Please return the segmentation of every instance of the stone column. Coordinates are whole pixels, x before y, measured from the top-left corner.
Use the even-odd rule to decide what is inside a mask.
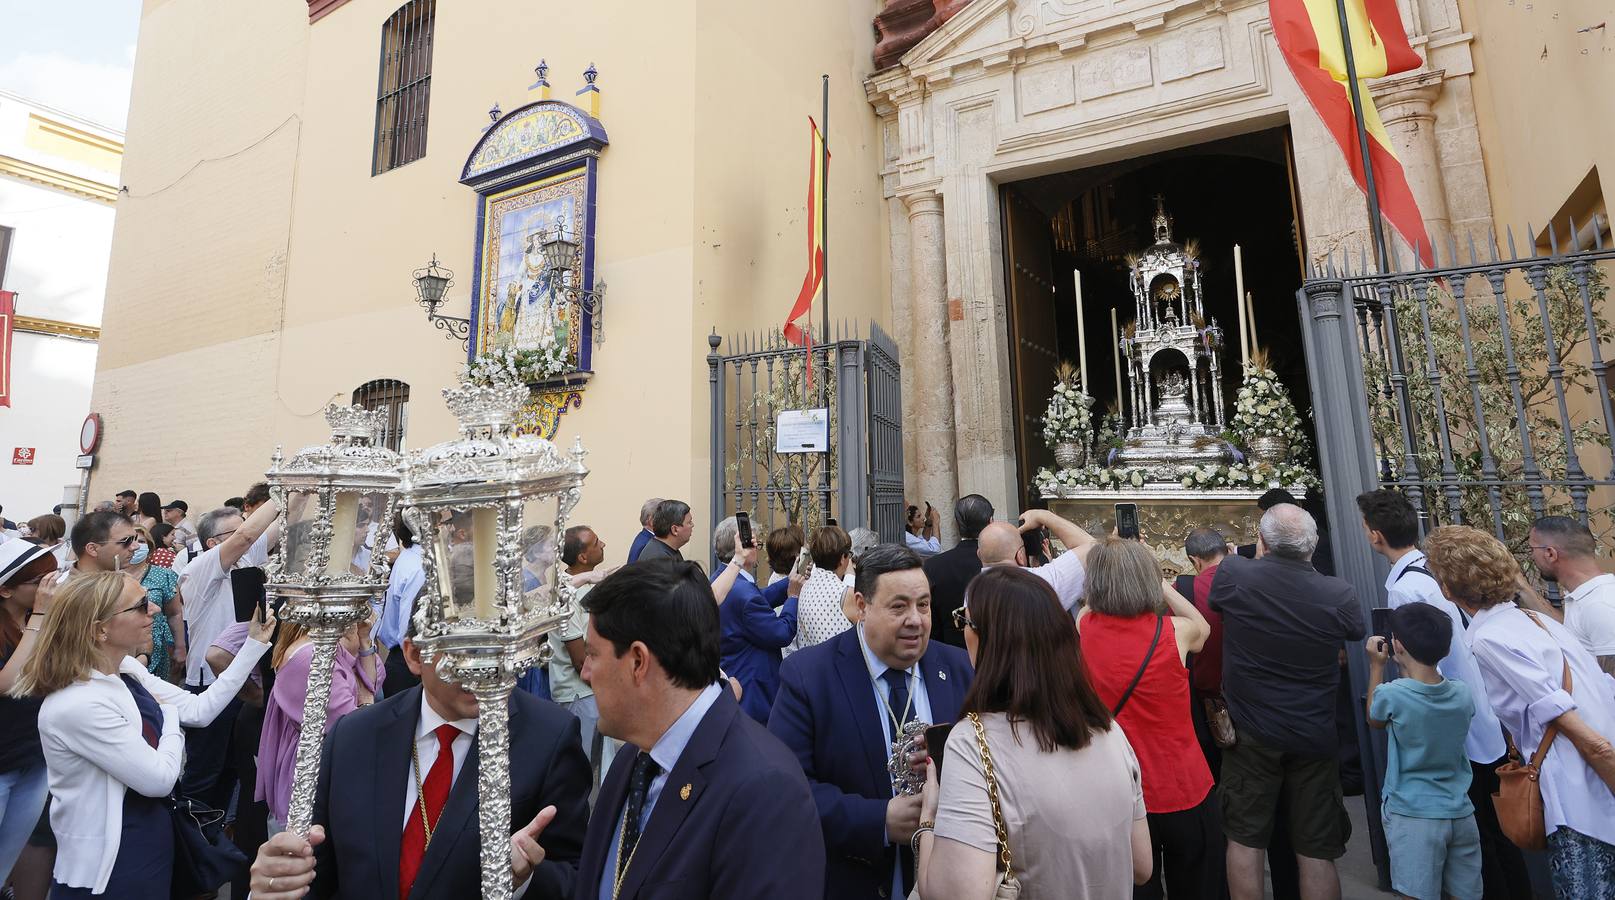
[[[1378,81],[1373,89],[1375,103],[1401,163],[1414,198],[1418,204],[1426,230],[1438,248],[1443,247],[1451,234],[1450,219],[1435,130],[1435,117],[1432,107],[1439,94],[1444,73],[1439,70]]]
[[[903,196],[909,219],[910,279],[912,295],[910,336],[913,348],[913,409],[904,412],[907,429],[913,431],[918,484],[908,486],[909,501],[919,504],[927,501],[940,511],[945,526],[951,527],[953,506],[957,496],[956,478],[954,396],[948,338],[948,294],[942,197],[934,191],[925,190]]]

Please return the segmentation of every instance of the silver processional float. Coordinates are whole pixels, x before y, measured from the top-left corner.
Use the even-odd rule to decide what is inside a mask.
[[[478,698],[478,800],[483,898],[511,898],[508,699],[520,675],[552,654],[545,636],[571,616],[574,593],[560,562],[561,540],[587,474],[581,439],[564,455],[549,440],[515,433],[516,415],[529,395],[525,384],[462,385],[442,392],[460,425],[457,438],[401,457],[371,443],[381,417],[363,410],[334,407],[326,414],[334,429],[331,445],[306,449],[283,466],[278,456],[268,476],[272,494],[281,506],[281,558],[271,564],[269,590],[285,600],[281,618],[309,625],[316,647],[299,741],[288,829],[305,835],[310,824],[336,644],[347,627],[362,619],[384,591],[387,567],[384,546],[395,508],[423,547],[424,584],[415,602],[413,640],[425,663]]]

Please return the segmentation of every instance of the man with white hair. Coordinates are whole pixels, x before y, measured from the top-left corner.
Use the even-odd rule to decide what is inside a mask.
[[[1267,510],[1260,521],[1256,560],[1228,554],[1220,563],[1210,591],[1209,606],[1223,617],[1223,692],[1238,735],[1237,744],[1223,751],[1221,804],[1228,842],[1227,869],[1230,896],[1236,900],[1263,896],[1263,860],[1282,798],[1304,898],[1339,897],[1339,883],[1334,861],[1344,853],[1350,829],[1342,798],[1337,750],[1336,697],[1340,677],[1339,656],[1346,643],[1365,637],[1363,616],[1349,582],[1317,572],[1311,561],[1318,542],[1318,526],[1312,516],[1295,504],[1280,503]]]
[[[633,540],[626,561],[630,563],[637,561],[646,544],[654,538],[652,527],[652,520],[658,506],[663,502],[663,498],[653,497],[646,500],[641,509],[639,520],[642,527]]]

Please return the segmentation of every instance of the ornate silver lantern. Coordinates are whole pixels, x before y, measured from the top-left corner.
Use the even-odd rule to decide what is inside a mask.
[[[546,439],[513,433],[517,414],[529,395],[524,384],[472,385],[444,390],[445,401],[460,423],[459,438],[410,454],[401,488],[402,514],[424,547],[425,580],[414,613],[414,641],[426,664],[435,664],[440,675],[473,693],[478,700],[478,798],[483,898],[507,900],[511,897],[508,699],[521,672],[551,656],[545,636],[571,615],[573,592],[560,561],[561,540],[569,515],[578,502],[586,470],[581,440],[565,455]]]
[[[386,414],[357,407],[332,405],[325,412],[333,433],[329,444],[306,447],[284,463],[278,448],[266,479],[279,510],[279,552],[266,567],[268,593],[284,599],[279,618],[307,627],[314,647],[303,720],[300,731],[287,829],[305,835],[309,828],[337,646],[343,632],[369,615],[371,604],[385,589],[389,564],[384,551],[393,518],[402,459],[393,451],[372,444]]]

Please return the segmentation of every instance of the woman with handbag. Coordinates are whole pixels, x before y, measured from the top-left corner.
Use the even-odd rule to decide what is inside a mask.
[[[1079,639],[1088,676],[1102,702],[1107,705],[1138,755],[1155,871],[1150,881],[1134,892],[1135,898],[1161,898],[1163,885],[1173,900],[1220,896],[1223,888],[1225,847],[1219,813],[1212,789],[1214,781],[1194,732],[1186,657],[1202,648],[1211,629],[1199,610],[1160,579],[1160,565],[1151,551],[1138,541],[1111,538],[1095,546],[1089,557],[1084,609],[1078,621]],[[1170,614],[1164,616],[1158,608],[1164,595]]]
[[[971,583],[965,606],[954,613],[977,673],[961,707],[966,718],[953,728],[946,743],[940,785],[934,764],[929,763],[919,828],[914,835],[919,896],[925,900],[987,900],[993,898],[1083,897],[1092,900],[1127,900],[1151,873],[1150,844],[1138,763],[1130,744],[1090,684],[1070,617],[1047,582],[1016,567],[990,567]]]
[[[1464,525],[1435,528],[1424,541],[1428,567],[1445,595],[1472,617],[1466,633],[1493,708],[1509,736],[1510,762],[1497,769],[1501,787],[1494,799],[1502,831],[1524,849],[1548,849],[1555,891],[1559,898],[1605,898],[1615,891],[1615,753],[1606,737],[1615,734],[1615,685],[1569,630],[1550,617],[1521,608],[1516,602],[1521,578],[1519,567],[1506,547],[1490,534]]]
[[[12,695],[42,697],[39,725],[52,796],[51,823],[58,845],[51,898],[90,897],[168,899],[176,863],[175,814],[170,799],[181,770],[184,742],[181,725],[200,726],[210,723],[238,691],[258,659],[268,648],[266,641],[274,625],[273,615],[252,624],[248,641],[229,668],[202,694],[191,694],[152,675],[131,656],[150,642],[155,610],[140,582],[122,572],[103,572],[79,576],[60,589],[42,625],[36,644]]]

